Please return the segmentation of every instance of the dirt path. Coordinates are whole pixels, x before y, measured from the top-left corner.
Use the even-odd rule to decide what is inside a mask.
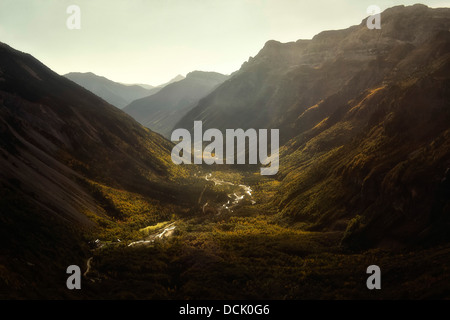
[[[91,268],[91,263],[93,259],[93,257],[90,257],[87,261],[86,263],[87,267],[87,268],[84,274],[83,275],[85,278],[89,272]]]

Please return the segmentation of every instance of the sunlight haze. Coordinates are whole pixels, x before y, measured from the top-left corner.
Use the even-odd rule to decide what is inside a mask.
[[[166,82],[178,74],[184,75],[193,70],[213,71],[229,74],[237,70],[251,56],[255,56],[267,41],[272,39],[285,42],[311,38],[322,30],[341,29],[360,23],[367,15],[366,10],[369,5],[376,4],[383,10],[389,7],[400,4],[409,5],[418,1],[362,1],[352,0],[333,2],[321,0],[313,1],[285,0],[191,0],[145,1],[141,0],[123,1],[88,0],[53,1],[41,0],[2,0],[0,4],[0,41],[20,50],[31,54],[58,73],[63,74],[70,72],[91,72],[121,83],[142,83],[157,85]],[[66,8],[74,3],[81,8],[81,30],[69,30],[66,26],[67,15]],[[449,6],[450,1],[425,1],[429,7]]]

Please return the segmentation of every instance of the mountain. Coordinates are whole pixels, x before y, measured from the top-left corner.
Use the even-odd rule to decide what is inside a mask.
[[[154,89],[160,89],[170,84],[184,79],[185,77],[179,74],[179,75],[176,76],[169,81],[165,83],[155,86],[150,85],[146,84],[139,84],[141,83],[133,84],[123,84],[129,86],[133,85],[137,85],[149,90]],[[152,94],[156,93],[156,92],[160,90],[152,90]]]
[[[170,160],[171,143],[160,136],[143,127],[125,113],[73,82],[55,73],[30,55],[15,50],[5,44],[0,43],[0,168],[0,296],[7,293],[8,298],[45,296],[50,297],[68,296],[65,286],[66,269],[70,264],[84,265],[88,251],[82,235],[100,226],[109,232],[109,238],[122,237],[116,225],[140,227],[173,214],[180,192],[172,181],[183,175],[183,168],[177,167]]]
[[[364,19],[361,24],[342,30],[322,32],[310,40],[285,43],[270,41],[234,75],[204,94],[175,125],[190,129],[194,120],[204,120],[204,128],[275,128],[281,131],[280,170],[276,176],[263,176],[245,166],[175,166],[171,160],[172,143],[139,123],[130,116],[74,82],[53,72],[32,56],[0,44],[0,299],[223,299],[449,299],[450,196],[450,9],[431,9],[422,5],[392,7],[381,13],[382,30],[368,30]],[[182,84],[188,81],[210,83],[205,74],[195,72],[180,81],[167,86],[157,94],[165,104],[160,107],[177,106],[198,87]],[[368,290],[367,266],[375,264],[382,269],[383,290]],[[66,283],[68,265],[80,265],[82,290],[67,290]]]
[[[168,85],[182,80],[186,78],[184,76],[179,74],[179,75],[176,76],[167,82],[159,85],[155,87],[159,88],[162,88]]]
[[[90,72],[84,73],[73,72],[63,75],[67,78],[82,86],[105,100],[111,104],[121,109],[134,100],[156,93],[159,90],[156,88],[145,88],[141,85],[127,85],[115,82],[103,77]]]
[[[191,108],[197,104],[199,100],[209,93],[216,87],[225,81],[228,77],[219,73],[195,71],[188,74],[185,79],[167,85],[156,94],[134,101],[124,108],[123,110],[129,114],[143,125],[161,134],[170,139],[170,135],[175,125]]]
[[[238,128],[283,128],[284,142],[304,130],[304,126],[297,123],[299,115],[327,98],[345,92],[349,96],[355,95],[367,88],[381,83],[390,71],[393,76],[395,71],[390,69],[405,59],[411,49],[423,43],[439,30],[446,30],[448,21],[447,16],[447,9],[430,9],[422,5],[407,7],[399,6],[384,11],[382,30],[369,30],[366,26],[366,19],[359,25],[342,30],[323,31],[310,40],[301,40],[284,44],[273,40],[267,42],[258,55],[243,64],[240,70],[230,79],[205,98],[184,117],[176,126],[186,128],[192,127],[194,120],[203,120],[205,127],[224,129],[230,124]]]
[[[143,87],[145,89],[146,89],[150,90],[155,88],[154,86],[146,84],[142,84],[138,83],[139,84],[123,84],[128,86],[133,85],[137,85]]]
[[[347,230],[344,241],[363,246],[398,246],[448,237],[450,209],[448,183],[445,177],[446,168],[450,167],[450,107],[450,8],[432,9],[422,5],[392,7],[381,13],[382,25],[380,30],[366,28],[366,18],[358,25],[342,30],[322,32],[310,40],[300,40],[289,43],[268,41],[258,55],[246,62],[236,74],[203,99],[177,123],[176,127],[192,129],[194,120],[202,120],[204,131],[208,128],[279,128],[281,137],[280,172],[277,177],[281,183],[273,204],[283,216],[293,222],[305,223],[315,230]]]

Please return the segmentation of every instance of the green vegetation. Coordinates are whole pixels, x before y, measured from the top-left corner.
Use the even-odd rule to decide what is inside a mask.
[[[102,205],[102,207],[97,208],[96,212],[86,211],[83,213],[97,224],[98,228],[91,230],[91,238],[95,237],[105,241],[113,241],[117,239],[126,240],[138,239],[143,237],[149,233],[158,229],[170,222],[166,221],[188,214],[189,210],[178,204],[172,204],[165,202],[161,202],[152,198],[144,196],[140,194],[112,188],[90,181],[89,184],[93,193]]]
[[[447,91],[431,102],[424,99],[433,87],[422,74],[418,73],[414,75],[417,81],[404,82],[401,86],[375,86],[362,92],[358,97],[342,103],[333,118],[326,112],[320,112],[337,102],[325,100],[313,108],[317,115],[311,125],[312,129],[306,129],[282,148],[279,178],[281,183],[272,205],[288,220],[303,223],[311,230],[333,230],[345,232],[342,243],[356,247],[401,247],[419,243],[448,241],[449,214],[449,203],[440,187],[440,181],[449,165],[449,120],[448,105],[444,101]],[[361,220],[353,220],[358,214]],[[355,224],[363,220],[364,224]],[[307,116],[301,114],[300,119]]]
[[[139,230],[141,232],[145,235],[147,235],[151,234],[160,229],[161,229],[166,226],[171,222],[169,221],[164,221],[166,222],[162,222],[155,224],[157,225],[148,226]]]
[[[450,294],[450,275],[447,265],[450,249],[448,245],[410,250],[406,248],[397,251],[377,249],[353,251],[341,245],[341,241],[362,225],[362,217],[358,216],[351,220],[346,231],[314,232],[305,230],[305,225],[287,223],[283,215],[264,210],[272,201],[279,183],[269,178],[257,181],[252,185],[253,195],[260,203],[254,205],[244,202],[232,211],[225,211],[220,214],[202,214],[199,207],[196,214],[177,215],[175,220],[162,221],[139,230],[141,234],[150,235],[160,231],[173,222],[176,228],[172,236],[144,246],[128,247],[126,241],[94,250],[92,268],[83,290],[84,298],[129,299],[335,299],[448,298]],[[366,268],[373,264],[380,265],[382,272],[382,291],[369,291],[366,286]],[[231,175],[224,174],[220,177],[225,181],[232,178],[242,183],[252,181],[252,174],[235,173]],[[202,180],[212,189],[205,202],[221,193],[221,186]]]
[[[448,297],[450,280],[447,263],[450,250],[449,246],[432,249],[409,252],[405,251],[395,253],[379,250],[360,252],[349,252],[338,246],[342,233],[315,233],[280,227],[265,216],[247,218],[232,218],[216,223],[212,222],[200,225],[181,224],[178,234],[164,241],[156,242],[153,246],[137,248],[118,247],[99,250],[94,254],[94,271],[92,275],[96,282],[87,284],[90,297],[148,299],[357,299],[422,298]],[[383,291],[369,291],[364,284],[367,278],[366,267],[372,264],[380,265],[383,273]]]

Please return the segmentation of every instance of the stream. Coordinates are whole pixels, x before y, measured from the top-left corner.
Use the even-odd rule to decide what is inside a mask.
[[[228,198],[228,201],[218,208],[219,214],[223,210],[229,210],[233,213],[233,208],[237,206],[244,198],[247,194],[250,197],[252,205],[257,203],[253,198],[252,194],[252,190],[250,186],[244,185],[241,184],[237,185],[231,182],[222,180],[212,177],[211,172],[205,176],[205,180],[214,182],[215,185],[223,185],[238,186],[239,190],[232,193],[227,194]]]
[[[231,186],[234,190],[230,193],[227,194],[228,200],[224,203],[215,208],[216,215],[220,215],[225,210],[230,212],[247,196],[251,202],[252,205],[256,203],[252,195],[252,190],[250,186],[241,184],[237,184],[219,179],[214,177],[210,173],[205,175],[204,179],[209,182],[214,182],[214,186],[221,185],[226,185]],[[162,239],[167,238],[173,235],[176,228],[176,222],[173,222],[153,234],[148,236],[143,240],[134,241],[128,244],[128,247],[145,246],[153,244],[156,239]],[[86,272],[82,275],[86,278],[90,271],[93,257],[90,257],[86,263]],[[208,186],[206,185],[200,196],[198,202],[200,205],[204,192]],[[208,205],[207,201],[203,206],[203,213],[205,213],[205,209]],[[101,248],[104,244],[99,244]],[[95,282],[95,278],[90,280]],[[96,240],[96,242],[100,240]]]
[[[225,210],[232,212],[235,207],[247,196],[250,198],[252,205],[256,203],[252,195],[252,190],[250,186],[239,184],[239,185],[213,177],[211,173],[205,175],[204,180],[214,182],[214,185],[227,185],[236,187],[235,191],[227,194],[228,198],[227,202],[220,205],[214,210],[218,216],[220,214]],[[160,230],[159,232],[149,236],[144,240],[140,240],[132,242],[127,246],[129,247],[143,245],[148,245],[153,243],[157,239],[161,239],[166,238],[172,236],[176,227],[176,223],[174,222],[166,226],[162,231]],[[203,213],[207,213],[208,201],[202,207]],[[204,192],[207,187],[207,185],[201,194],[198,202],[200,204]]]

